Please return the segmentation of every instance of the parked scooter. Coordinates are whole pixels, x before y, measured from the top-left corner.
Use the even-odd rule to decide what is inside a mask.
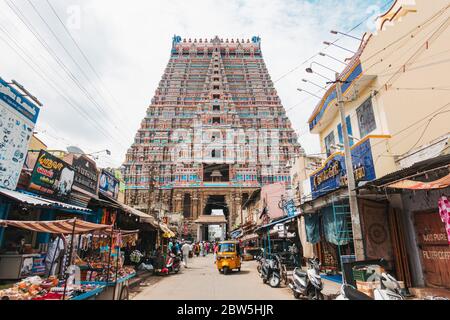
[[[169,273],[174,272],[172,273],[177,273],[180,271],[181,265],[181,259],[179,256],[172,253],[170,253],[167,257],[166,264],[166,268],[167,268]]]
[[[352,286],[348,284],[343,284],[341,288],[341,294],[335,300],[405,300],[402,294],[400,285],[396,279],[392,276],[386,273],[382,273],[381,275],[376,275],[381,284],[381,288],[374,289],[374,298],[373,298],[358,290]]]
[[[293,292],[294,297],[298,299],[303,296],[309,299],[307,300],[323,300],[324,298],[322,293],[323,285],[322,280],[320,276],[320,261],[316,258],[310,259],[308,261],[309,266],[307,272],[303,271],[299,268],[295,268],[293,273],[293,277],[292,281],[289,286]]]
[[[260,275],[263,280],[263,283],[268,283],[273,288],[279,287],[281,280],[281,276],[280,272],[281,262],[279,257],[276,253],[270,256],[271,257],[261,259]]]

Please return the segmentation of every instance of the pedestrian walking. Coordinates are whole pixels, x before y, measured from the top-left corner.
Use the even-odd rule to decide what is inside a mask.
[[[198,242],[196,244],[195,242],[194,248],[194,252],[197,258],[199,256],[200,252],[200,246]]]
[[[170,239],[168,244],[168,248],[166,249],[168,249],[168,253],[171,253],[173,248],[173,244],[172,239]]]
[[[213,250],[214,254],[214,263],[216,263],[216,261],[219,245],[218,247],[218,243],[215,243],[214,246]]]
[[[199,245],[200,247],[200,256],[202,256],[203,258],[204,254],[204,245],[203,240],[202,243],[201,241]]]
[[[185,241],[181,248],[182,255],[183,257],[183,261],[186,269],[187,267],[188,269],[188,265],[189,253],[191,249],[190,245],[186,242]]]
[[[205,255],[206,257],[209,253],[210,246],[209,242],[205,242]]]
[[[289,253],[290,251],[292,258],[293,256],[293,260],[295,267],[297,267],[299,266],[298,255],[299,252],[297,247],[295,243],[294,242],[290,248],[289,249]]]

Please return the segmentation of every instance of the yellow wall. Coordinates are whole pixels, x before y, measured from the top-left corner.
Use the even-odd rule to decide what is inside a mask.
[[[384,25],[383,30],[376,33],[369,41],[361,57],[364,73],[377,76],[372,90],[380,91],[374,100],[381,110],[381,116],[387,120],[387,131],[392,137],[379,153],[374,160],[378,159],[378,166],[383,163],[385,175],[400,168],[393,163],[397,156],[403,155],[413,148],[426,144],[450,131],[450,112],[439,114],[431,121],[433,114],[439,109],[450,111],[450,104],[444,107],[450,100],[450,33],[449,24],[444,21],[450,17],[450,8],[443,14],[427,25],[426,21],[442,9],[450,5],[450,0],[416,0],[416,6],[408,7],[413,9],[402,17]],[[436,36],[429,41],[427,50],[425,42],[434,34]],[[430,90],[431,87],[439,87],[446,90]],[[409,34],[412,30],[416,30],[413,39]],[[442,24],[444,28],[441,33],[437,30]],[[383,87],[387,82],[389,86],[387,90]],[[397,6],[401,6],[401,0]],[[395,75],[398,70],[402,71]],[[393,45],[383,50],[391,44]]]
[[[352,97],[356,100],[346,103],[346,116],[350,115],[354,137],[361,139],[356,110],[371,95],[377,129],[369,135],[390,135],[391,139],[372,139],[372,150],[377,178],[400,169],[395,160],[412,149],[428,143],[450,132],[450,23],[444,21],[450,18],[450,8],[430,23],[425,22],[450,4],[450,0],[416,0],[416,5],[411,6],[411,1],[400,0],[387,16],[392,18],[399,8],[404,8],[392,21],[384,24],[382,29],[371,36],[360,58],[364,76],[374,76],[374,80],[360,88],[356,86],[347,93],[347,97]],[[340,144],[337,127],[341,120],[336,106],[332,106],[327,112],[335,112],[333,120],[320,130],[321,152],[326,153],[324,139],[334,130],[336,144]],[[415,29],[413,38],[409,33]],[[431,90],[432,86],[442,90]],[[428,50],[425,43],[429,39]],[[398,75],[394,75],[398,70],[402,70]],[[388,83],[388,90],[383,86]],[[442,113],[437,115],[439,108]],[[442,25],[442,32],[438,31]]]
[[[28,150],[36,150],[47,149],[47,145],[38,138],[33,134],[30,140],[29,146]]]

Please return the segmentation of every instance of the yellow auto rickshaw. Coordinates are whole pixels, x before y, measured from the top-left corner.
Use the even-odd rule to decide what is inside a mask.
[[[239,242],[235,241],[223,241],[218,243],[218,248],[216,256],[216,264],[218,269],[220,273],[227,274],[231,271],[237,269],[239,272],[241,269],[241,253],[240,249]]]

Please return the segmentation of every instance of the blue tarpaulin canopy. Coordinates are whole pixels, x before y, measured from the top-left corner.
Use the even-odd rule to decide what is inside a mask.
[[[300,214],[298,214],[294,216],[287,216],[271,222],[258,228],[255,230],[256,232],[260,230],[269,228],[277,224],[280,224],[285,223],[297,218]]]

